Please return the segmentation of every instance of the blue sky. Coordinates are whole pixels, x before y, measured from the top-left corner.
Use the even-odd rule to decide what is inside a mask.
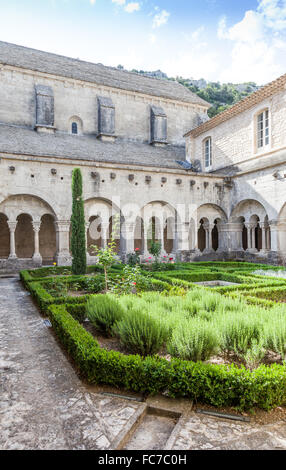
[[[112,66],[123,65],[128,69],[161,70],[172,76],[203,78],[214,81],[231,82],[255,81],[261,85],[286,72],[286,0],[33,0],[0,0],[1,23],[0,38],[2,40]]]

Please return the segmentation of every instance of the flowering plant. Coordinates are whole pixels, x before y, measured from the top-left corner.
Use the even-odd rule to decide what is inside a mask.
[[[139,291],[147,289],[150,284],[149,276],[143,273],[139,265],[133,266],[125,265],[123,269],[123,275],[118,276],[112,281],[110,281],[110,290],[114,293],[119,295],[124,294],[135,294]]]

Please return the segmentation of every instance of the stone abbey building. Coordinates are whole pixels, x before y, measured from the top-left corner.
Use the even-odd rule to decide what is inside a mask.
[[[88,263],[95,263],[92,245],[103,246],[108,242],[115,220],[120,221],[117,239],[118,252],[123,259],[137,248],[143,259],[149,257],[148,241],[152,236],[161,241],[163,249],[162,255],[187,260],[244,259],[285,264],[286,258],[286,74],[210,120],[206,114],[210,105],[175,81],[154,79],[120,70],[5,43],[0,43],[0,271],[56,262],[60,265],[71,264],[70,245],[71,189],[72,170],[79,167],[83,173]]]

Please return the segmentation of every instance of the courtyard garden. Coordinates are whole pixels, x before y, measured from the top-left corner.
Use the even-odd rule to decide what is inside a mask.
[[[82,178],[79,170],[75,169],[73,175],[73,212],[71,222],[71,246],[73,258],[72,267],[50,267],[21,271],[21,280],[32,295],[43,315],[48,316],[58,339],[69,355],[82,378],[92,384],[104,384],[148,395],[159,393],[171,397],[184,397],[202,403],[219,407],[230,406],[242,410],[258,407],[267,410],[286,403],[286,269],[279,267],[241,262],[213,262],[179,263],[171,257],[161,255],[161,245],[152,232],[148,248],[152,255],[142,263],[137,250],[129,255],[126,264],[122,264],[116,253],[115,232],[106,246],[93,248],[98,264],[87,267],[84,210],[82,195]]]
[[[98,264],[87,268],[86,274],[73,275],[71,268],[53,267],[21,272],[21,279],[34,298],[43,314],[48,316],[59,339],[73,361],[82,377],[90,383],[105,384],[146,394],[161,393],[173,397],[185,397],[215,406],[234,406],[240,409],[258,408],[269,409],[286,403],[286,271],[280,267],[234,262],[176,263],[168,261],[142,264],[111,264],[107,270],[107,291],[104,265]]]

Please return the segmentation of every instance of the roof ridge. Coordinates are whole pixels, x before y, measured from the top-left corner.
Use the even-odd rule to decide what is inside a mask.
[[[32,63],[34,58],[32,53],[41,55],[42,59],[49,58],[48,63],[45,63],[46,68],[51,68],[51,63],[54,58],[54,68],[57,69],[57,60],[65,63],[67,68],[77,64],[80,70],[73,71],[61,69],[54,72],[55,75],[65,76],[76,75],[81,78],[70,77],[96,83],[96,78],[102,82],[107,81],[106,86],[111,86],[127,90],[132,89],[132,79],[129,83],[128,76],[136,80],[138,79],[145,89],[144,93],[154,95],[159,97],[164,95],[164,91],[167,98],[204,106],[210,105],[204,100],[175,80],[168,80],[144,75],[118,68],[67,56],[16,44],[0,41],[0,63],[17,66],[21,68],[29,68],[30,65],[31,70],[43,71],[45,73],[52,73],[51,71],[43,70],[44,66],[38,60],[36,65]],[[163,89],[161,93],[156,94],[152,88],[155,84],[160,86],[161,83]],[[13,57],[12,49],[16,52],[23,51],[23,57],[21,59]],[[7,54],[6,48],[11,49],[11,55]],[[92,73],[93,72],[87,69],[93,67],[97,69]],[[116,72],[117,77],[111,76],[112,72]],[[82,72],[80,69],[81,65],[86,68]],[[22,66],[26,59],[27,64]],[[3,53],[1,50],[1,45],[4,49]],[[134,92],[136,87],[133,82]],[[1,51],[4,58],[1,58]],[[138,92],[140,93],[140,84]],[[98,84],[104,85],[103,82]]]
[[[67,59],[91,65],[95,65],[101,67],[114,70],[120,72],[118,73],[123,73],[130,74],[141,77],[142,76],[147,79],[161,81],[165,82],[168,81],[175,83],[181,86],[184,86],[176,80],[168,80],[156,77],[153,77],[142,74],[124,69],[118,69],[117,67],[100,63],[73,57],[65,55],[34,48],[14,43],[10,43],[5,41],[0,41],[0,46],[2,42],[4,44],[9,46],[13,46],[24,49],[42,53],[47,54],[61,58]]]
[[[221,123],[226,121],[226,120],[239,114],[250,108],[264,99],[268,98],[270,96],[274,93],[280,91],[277,85],[282,84],[286,84],[286,73],[273,80],[252,93],[218,114],[212,118],[186,133],[185,137],[191,135],[195,137]],[[244,107],[245,103],[250,105]],[[267,95],[267,90],[269,92]],[[263,94],[266,92],[266,95]],[[260,100],[259,98],[263,98]]]

